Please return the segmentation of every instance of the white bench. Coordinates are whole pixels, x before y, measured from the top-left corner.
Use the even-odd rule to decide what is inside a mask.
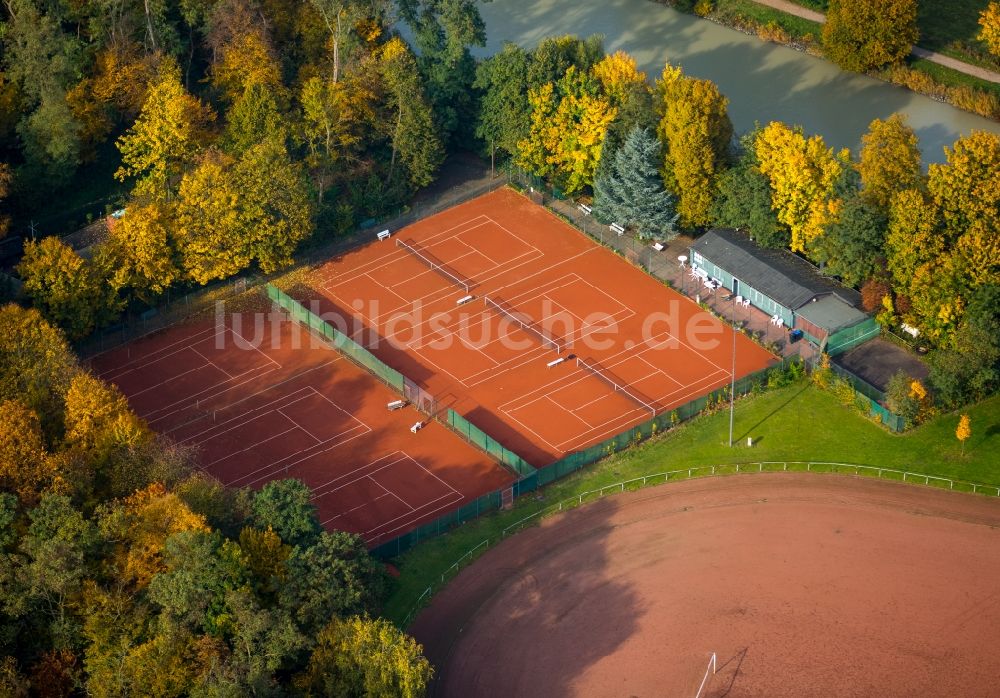
[[[401,399],[399,400],[392,401],[387,404],[387,409],[391,411],[397,410],[402,408],[406,406],[407,402]]]
[[[586,215],[590,215],[592,212],[592,207],[582,203],[578,204],[578,209],[582,211]]]
[[[379,241],[383,241],[389,239],[390,235],[391,235],[390,231],[387,229],[377,233],[377,237]]]
[[[656,251],[663,251],[666,247],[664,243],[657,241],[659,242],[655,242],[652,246]]]
[[[547,367],[551,368],[556,366],[562,363],[566,360],[565,357],[561,357],[547,363]]]
[[[458,305],[462,305],[470,302],[474,300],[474,296],[470,294],[457,299],[456,304]]]
[[[616,233],[618,236],[622,236],[625,232],[625,228],[621,225],[617,223],[613,223],[609,226],[611,231]]]

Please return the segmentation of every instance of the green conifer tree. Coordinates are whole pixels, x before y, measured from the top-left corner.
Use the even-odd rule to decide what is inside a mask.
[[[643,239],[654,237],[669,240],[677,235],[676,224],[675,197],[665,190],[657,165],[661,159],[659,143],[646,128],[637,127],[632,129],[621,148],[615,152],[610,167],[596,180],[594,187],[595,197],[594,214],[600,220],[633,228],[638,236]]]

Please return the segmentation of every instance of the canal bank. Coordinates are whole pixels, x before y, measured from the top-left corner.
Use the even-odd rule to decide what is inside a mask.
[[[870,77],[843,72],[830,62],[781,45],[767,43],[724,26],[645,0],[615,0],[581,3],[570,0],[497,0],[479,5],[488,32],[487,46],[474,51],[481,56],[492,54],[507,40],[531,48],[546,36],[603,34],[607,51],[628,50],[651,79],[658,77],[666,61],[681,65],[687,74],[713,80],[730,100],[729,112],[737,132],[752,129],[755,122],[779,121],[802,125],[807,132],[821,134],[829,146],[851,148],[855,153],[871,120],[904,112],[919,136],[925,162],[943,162],[943,148],[976,128],[1000,134],[1000,124]]]

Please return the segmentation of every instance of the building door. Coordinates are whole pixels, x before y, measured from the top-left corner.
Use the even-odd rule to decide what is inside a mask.
[[[734,277],[733,278],[733,282],[732,293],[735,295],[740,295],[739,286],[739,280]]]

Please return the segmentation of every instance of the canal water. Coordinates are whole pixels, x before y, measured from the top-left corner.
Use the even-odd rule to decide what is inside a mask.
[[[807,133],[820,133],[831,147],[849,147],[856,153],[862,136],[873,118],[882,118],[901,111],[918,134],[925,162],[941,162],[944,158],[943,147],[974,129],[1000,133],[1000,124],[878,80],[844,72],[831,63],[790,48],[764,42],[759,39],[647,0],[495,0],[478,4],[487,28],[488,45],[475,51],[480,56],[492,54],[507,40],[530,49],[545,37],[564,34],[587,35],[603,34],[607,52],[622,49],[632,54],[651,80],[659,76],[666,61],[682,66],[686,74],[713,80],[730,100],[729,112],[737,133],[751,129],[755,123],[776,120],[803,126]]]

